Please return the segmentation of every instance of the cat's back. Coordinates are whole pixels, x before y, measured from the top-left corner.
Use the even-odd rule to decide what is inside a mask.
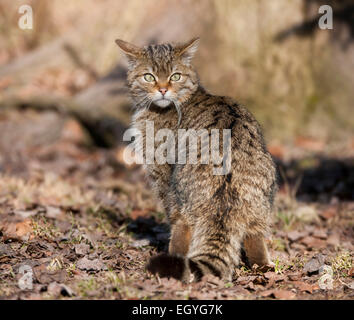
[[[234,141],[238,142],[238,145],[257,146],[265,151],[264,140],[260,125],[250,111],[245,107],[239,104],[233,99],[229,97],[213,95],[205,92],[202,92],[198,94],[191,100],[184,113],[185,116],[181,126],[187,129],[205,129],[209,130],[216,129],[230,129]]]

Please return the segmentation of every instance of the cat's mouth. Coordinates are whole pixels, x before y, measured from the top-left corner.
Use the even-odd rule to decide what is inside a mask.
[[[164,108],[168,106],[172,103],[172,100],[166,98],[163,98],[155,100],[154,99],[153,103],[158,106],[162,108]]]
[[[178,104],[175,100],[171,100],[169,99],[164,97],[153,101],[153,103],[159,107],[164,108],[165,108],[171,105],[172,103],[175,107],[178,115],[178,126],[180,125],[182,117],[182,115],[179,103]]]

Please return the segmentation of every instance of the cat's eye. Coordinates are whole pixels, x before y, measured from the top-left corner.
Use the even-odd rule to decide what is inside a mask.
[[[144,76],[144,80],[148,82],[150,82],[155,81],[155,77],[151,74],[150,73],[146,73]]]
[[[179,81],[181,78],[181,74],[179,73],[174,73],[170,78],[170,80],[175,81]]]

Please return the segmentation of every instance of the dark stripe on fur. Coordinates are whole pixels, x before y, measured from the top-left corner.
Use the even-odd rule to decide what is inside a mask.
[[[198,265],[197,263],[192,260],[188,260],[190,271],[194,274],[195,278],[197,281],[201,279],[204,274],[202,270]]]
[[[205,266],[210,270],[212,274],[218,277],[221,277],[221,272],[214,266],[210,263],[206,261],[202,260],[198,260],[198,264],[199,263]]]
[[[219,261],[226,267],[228,267],[228,265],[225,261],[225,260],[220,257],[219,256],[207,253],[203,253],[199,254],[195,256],[194,255],[192,259],[194,259],[198,257],[205,256],[211,259],[214,259]]]

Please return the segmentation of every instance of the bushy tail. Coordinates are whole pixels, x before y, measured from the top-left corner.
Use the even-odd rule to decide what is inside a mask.
[[[151,258],[147,266],[147,270],[154,274],[159,274],[160,277],[171,277],[186,282],[190,282],[190,280],[199,281],[205,274],[211,274],[220,278],[225,278],[230,279],[232,275],[230,267],[221,257],[210,254],[199,254],[197,257],[189,258],[177,255],[172,255],[164,253]]]

